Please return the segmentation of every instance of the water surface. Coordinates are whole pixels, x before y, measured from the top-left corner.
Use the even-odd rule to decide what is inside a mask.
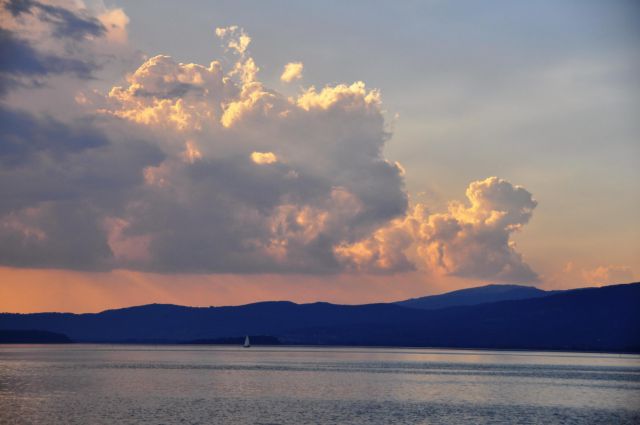
[[[184,424],[232,423],[237,424],[461,424],[465,423],[508,424],[640,424],[640,356],[622,355],[533,352],[403,349],[276,347],[148,346],[108,345],[64,345],[52,346],[0,345],[0,424],[111,424],[115,423]]]

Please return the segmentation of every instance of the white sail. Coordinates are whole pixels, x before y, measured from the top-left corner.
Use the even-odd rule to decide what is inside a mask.
[[[250,342],[248,334],[245,338],[244,345],[245,348],[250,347]]]

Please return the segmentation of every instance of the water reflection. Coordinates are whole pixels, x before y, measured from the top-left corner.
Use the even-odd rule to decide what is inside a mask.
[[[488,351],[283,347],[255,347],[248,350],[234,347],[73,345],[69,346],[0,346],[0,423],[212,423],[470,423],[640,423],[640,356],[628,355]]]

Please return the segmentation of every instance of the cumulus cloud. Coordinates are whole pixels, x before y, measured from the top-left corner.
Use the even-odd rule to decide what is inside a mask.
[[[274,153],[270,152],[252,152],[251,157],[252,161],[256,163],[257,164],[272,164],[278,161],[277,157]]]
[[[215,34],[224,42],[226,47],[228,50],[240,55],[244,55],[251,41],[251,39],[247,33],[241,28],[235,25],[234,26],[222,27],[217,27],[215,30]]]
[[[144,201],[153,206],[149,211],[166,211],[163,226],[155,226],[152,220],[141,220],[137,207],[126,220],[132,229],[150,235],[151,268],[196,271],[271,271],[332,272],[341,270],[331,248],[340,241],[356,238],[405,211],[407,201],[398,167],[385,161],[379,153],[387,137],[378,96],[360,84],[306,91],[297,98],[289,99],[265,87],[256,79],[237,72],[237,65],[225,72],[218,61],[207,66],[179,64],[164,56],[150,59],[130,77],[128,87],[115,87],[108,96],[112,107],[104,112],[156,129],[166,152],[181,150],[185,139],[192,140],[199,152],[198,161],[178,161],[170,159],[148,172],[149,182],[163,182],[150,188]],[[200,248],[194,253],[193,243]],[[277,160],[286,157],[286,163]]]
[[[39,52],[26,41],[19,38],[12,32],[0,27],[0,51],[2,55],[0,62],[0,95],[5,94],[11,86],[27,85],[34,82],[33,78],[56,74],[69,73],[81,78],[89,78],[96,67],[93,63],[73,58],[63,57]]]
[[[527,190],[495,177],[472,183],[467,190],[468,204],[451,203],[447,212],[432,213],[422,204],[409,209],[402,165],[385,159],[382,152],[389,137],[380,92],[360,82],[305,88],[288,97],[259,81],[259,68],[247,50],[252,39],[240,28],[235,26],[215,29],[227,49],[228,61],[214,60],[208,64],[180,63],[165,55],[152,56],[104,95],[95,91],[75,95],[86,114],[79,119],[62,122],[47,115],[0,109],[0,122],[14,124],[2,127],[0,143],[0,264],[15,266],[103,270],[121,268],[160,272],[311,273],[335,273],[347,270],[369,272],[398,272],[419,268],[450,275],[491,280],[532,281],[538,278],[519,254],[509,236],[526,225],[536,204]],[[100,36],[122,41],[120,29],[126,27],[126,16],[113,11],[97,20],[104,29]],[[7,13],[30,16],[45,9],[32,1],[24,12],[15,0]]]
[[[93,16],[80,1],[74,2],[23,0],[0,0],[0,95],[6,95],[10,89],[45,86],[48,77],[66,75],[85,80],[94,78],[96,72],[117,52],[109,46],[126,43],[126,28],[128,18],[121,9],[108,9],[103,7],[98,16]]]
[[[94,36],[102,36],[106,30],[97,18],[89,15],[86,11],[81,9],[73,10],[69,8],[58,6],[49,2],[41,2],[34,0],[3,0],[3,6],[5,10],[11,14],[13,18],[25,18],[25,21],[32,17],[37,25],[50,25],[52,29],[52,36],[58,38],[82,39]]]
[[[106,30],[106,38],[111,41],[116,43],[123,44],[128,41],[128,36],[127,27],[129,22],[129,18],[121,8],[109,9],[105,9],[96,17]]]
[[[530,282],[538,280],[538,276],[532,270],[523,260],[522,256],[516,251],[514,242],[510,240],[511,234],[521,229],[528,222],[537,203],[528,191],[496,177],[492,177],[484,180],[471,183],[467,189],[466,193],[470,206],[457,203],[450,204],[448,213],[430,216],[429,225],[425,230],[426,239],[424,245],[419,248],[419,252],[432,266],[446,273],[463,277],[487,279],[509,282]]]
[[[528,222],[537,203],[529,192],[502,179],[492,177],[481,181],[472,182],[466,190],[468,205],[457,202],[451,202],[447,212],[430,214],[424,205],[418,203],[404,219],[396,219],[388,226],[378,229],[372,236],[353,244],[342,244],[336,248],[336,253],[343,263],[352,268],[385,272],[408,269],[416,264],[446,275],[506,282],[530,282],[538,280],[538,276],[522,259],[509,235],[519,230]],[[409,257],[415,258],[413,263]]]
[[[292,62],[286,64],[284,68],[283,72],[280,77],[281,81],[289,83],[295,80],[298,80],[302,78],[303,67],[303,63],[299,62]]]
[[[619,283],[629,283],[634,281],[635,277],[631,268],[627,266],[605,265],[607,266],[599,266],[593,269],[582,271],[582,277],[587,283],[597,285],[603,285]]]
[[[9,178],[2,194],[11,200],[0,218],[3,228],[2,264],[100,269],[114,267],[173,272],[260,272],[264,271],[330,273],[342,270],[332,248],[343,241],[355,241],[407,210],[407,199],[399,166],[383,159],[381,152],[387,138],[379,93],[361,83],[306,89],[292,99],[266,87],[257,77],[259,69],[246,51],[251,39],[238,27],[217,29],[235,61],[227,68],[218,60],[206,65],[178,63],[168,56],[153,56],[127,77],[126,84],[114,87],[102,100],[95,93],[83,94],[91,120],[65,124],[46,117],[21,116],[25,124],[15,128],[3,140],[7,167],[2,169]],[[49,183],[38,177],[50,171],[50,159],[57,156],[64,159]],[[24,190],[9,188],[24,177],[34,185],[28,197]],[[86,135],[86,144],[75,146],[76,135],[87,133],[89,128],[101,129]],[[85,216],[59,220],[72,207]],[[84,235],[65,246],[64,232]],[[119,155],[127,155],[128,161],[119,160],[127,172],[111,164]],[[75,220],[82,229],[78,232],[72,231]],[[83,252],[72,262],[74,251]],[[55,144],[56,139],[66,139],[65,143]],[[51,143],[43,135],[51,132]],[[30,145],[24,141],[31,138],[36,142]]]
[[[26,112],[13,110],[0,106],[0,137],[2,141],[0,145],[0,163],[5,166],[16,165],[26,165],[44,152],[54,158],[60,158],[70,155],[81,153],[88,149],[101,147],[109,143],[104,135],[88,122],[78,122],[73,125],[68,125],[47,117],[36,117]]]
[[[583,261],[567,261],[562,267],[558,267],[555,271],[544,277],[545,285],[550,288],[571,288],[589,286],[600,286],[604,285],[628,283],[635,281],[637,277],[634,272],[633,268],[626,265],[617,265],[592,263],[588,264]]]
[[[94,270],[105,270],[116,266],[102,222],[107,218],[118,214],[127,200],[134,197],[138,187],[144,183],[143,171],[147,167],[160,163],[164,156],[158,148],[141,140],[124,139],[116,127],[122,124],[87,120],[64,123],[45,117],[40,117],[27,113],[0,108],[0,194],[3,200],[0,206],[0,263],[23,267],[51,267]]]

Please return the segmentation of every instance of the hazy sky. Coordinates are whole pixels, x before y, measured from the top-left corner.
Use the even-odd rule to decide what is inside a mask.
[[[634,281],[640,274],[640,118],[640,7],[633,1],[346,2],[76,1],[1,1],[0,28],[0,311],[87,311],[154,302],[205,305],[237,304],[270,299],[355,303],[394,300],[489,283],[523,283],[552,289]]]

